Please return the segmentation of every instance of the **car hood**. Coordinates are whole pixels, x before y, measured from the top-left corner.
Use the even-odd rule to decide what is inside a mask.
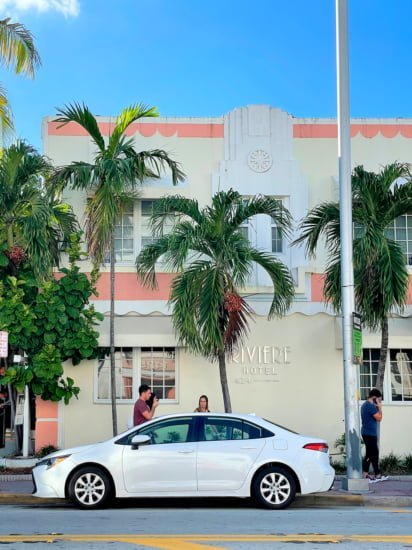
[[[49,458],[59,457],[60,456],[77,454],[78,453],[87,451],[90,449],[95,449],[99,447],[103,443],[93,443],[95,444],[90,444],[78,446],[57,451],[54,452],[42,458],[41,460]]]

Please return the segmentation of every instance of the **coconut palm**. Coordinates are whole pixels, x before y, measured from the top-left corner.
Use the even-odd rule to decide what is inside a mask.
[[[36,67],[40,65],[40,57],[34,45],[32,34],[22,24],[16,23],[10,23],[10,17],[0,21],[0,60],[4,65],[13,69],[16,74],[24,74],[33,78]],[[0,120],[3,128],[7,129],[12,127],[11,113],[6,94],[4,89],[0,87]]]
[[[70,234],[78,229],[77,223],[69,205],[61,202],[59,195],[47,181],[53,169],[49,161],[31,146],[24,142],[19,142],[4,149],[0,161],[0,245],[2,250],[0,264],[13,274],[24,259],[40,280],[51,275],[52,268],[58,265],[61,251]]]
[[[96,149],[95,159],[90,163],[81,161],[75,162],[56,170],[54,181],[60,186],[70,186],[74,189],[88,190],[89,196],[86,206],[86,239],[91,257],[99,263],[110,253],[110,342],[111,392],[113,435],[117,435],[117,422],[115,368],[115,347],[114,334],[115,312],[114,304],[115,292],[115,255],[114,232],[115,224],[125,210],[138,195],[138,188],[148,178],[160,178],[165,169],[171,170],[173,184],[183,180],[184,176],[178,164],[170,158],[164,150],[137,151],[134,146],[133,139],[126,137],[125,133],[128,127],[135,121],[142,118],[159,116],[156,108],[137,104],[125,108],[117,118],[111,134],[106,142],[98,126],[98,122],[86,105],[74,104],[60,109],[56,121],[64,125],[70,122],[75,122],[84,128],[90,136]]]
[[[384,167],[379,173],[368,172],[361,165],[355,168],[352,175],[352,214],[354,227],[353,252],[355,307],[362,317],[363,323],[372,331],[381,330],[381,343],[379,367],[375,386],[382,391],[383,380],[388,350],[388,318],[394,310],[401,312],[406,303],[409,280],[404,251],[394,239],[392,228],[395,220],[406,213],[411,212],[412,204],[412,184],[409,165],[395,162]],[[303,220],[300,225],[301,234],[294,243],[305,243],[307,255],[314,257],[321,237],[325,237],[328,256],[325,279],[324,291],[325,299],[332,304],[336,312],[341,311],[340,246],[340,219],[338,202],[324,202],[312,209]]]
[[[254,263],[260,265],[270,276],[274,291],[268,318],[284,314],[290,306],[294,293],[294,285],[291,275],[286,266],[270,253],[258,250],[252,246],[242,231],[241,225],[253,216],[260,214],[272,216],[282,233],[287,233],[290,227],[290,215],[280,202],[272,198],[261,196],[244,199],[237,191],[230,190],[226,192],[219,192],[213,196],[211,206],[200,209],[197,201],[179,196],[165,197],[156,203],[152,219],[153,233],[159,239],[141,251],[136,261],[137,273],[145,285],[156,286],[156,262],[162,257],[163,266],[178,273],[172,283],[170,302],[173,323],[181,345],[186,346],[193,352],[218,361],[225,411],[231,413],[231,404],[226,371],[226,358],[230,357],[235,346],[243,341],[248,331],[248,324],[252,311],[241,294],[245,288]],[[164,234],[165,224],[171,216],[175,219],[175,224],[170,234]]]

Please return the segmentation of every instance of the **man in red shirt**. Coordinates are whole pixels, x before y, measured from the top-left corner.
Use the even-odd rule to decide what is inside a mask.
[[[136,402],[134,407],[133,420],[134,426],[139,425],[153,418],[154,414],[159,402],[157,398],[153,399],[153,404],[151,410],[147,404],[147,403],[152,393],[151,389],[147,384],[142,384],[139,388],[139,398]]]

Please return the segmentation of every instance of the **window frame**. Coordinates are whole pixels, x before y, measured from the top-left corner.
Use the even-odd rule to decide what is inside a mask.
[[[117,398],[117,405],[129,405],[135,403],[139,396],[138,390],[142,376],[141,361],[141,348],[147,347],[158,348],[174,348],[175,352],[175,399],[160,399],[159,402],[164,405],[177,404],[179,403],[179,362],[179,348],[175,346],[143,346],[139,347],[129,346],[121,346],[116,347],[116,351],[123,349],[132,349],[132,397],[129,399],[125,399]],[[93,404],[111,404],[111,398],[99,398],[98,392],[99,386],[98,374],[99,364],[99,359],[96,359],[93,366],[94,370],[93,375],[94,384],[93,395]]]
[[[412,355],[412,348],[400,347],[393,347],[388,349],[388,353],[386,362],[385,369],[383,384],[383,402],[385,405],[398,406],[412,406],[412,399],[410,400],[400,399],[402,400],[393,400],[392,397],[391,369],[391,352],[410,352]],[[369,350],[369,352],[373,350],[379,353],[379,348],[375,347],[364,347],[363,351]],[[367,386],[361,386],[360,382],[361,378],[360,370],[359,368],[358,378],[358,382],[359,388]],[[359,403],[363,403],[367,398],[363,399],[359,399]]]

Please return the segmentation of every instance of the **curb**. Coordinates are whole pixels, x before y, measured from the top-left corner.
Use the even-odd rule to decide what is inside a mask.
[[[26,505],[47,506],[53,504],[62,504],[68,502],[63,499],[42,499],[34,496],[30,494],[14,493],[0,493],[0,505]]]
[[[311,506],[322,507],[339,507],[354,506],[365,506],[397,508],[402,507],[412,507],[412,496],[404,496],[400,495],[396,496],[383,496],[351,494],[336,494],[315,494],[298,496],[292,506],[299,507]]]
[[[406,496],[379,496],[348,494],[313,494],[298,496],[290,508],[321,507],[347,507],[352,506],[397,508],[408,507],[412,507],[412,497]],[[65,505],[69,501],[62,499],[48,498],[42,499],[26,493],[0,493],[0,505],[34,505],[39,506],[60,505]]]
[[[31,474],[0,474],[0,483],[2,482],[15,481],[30,481],[32,478]]]

